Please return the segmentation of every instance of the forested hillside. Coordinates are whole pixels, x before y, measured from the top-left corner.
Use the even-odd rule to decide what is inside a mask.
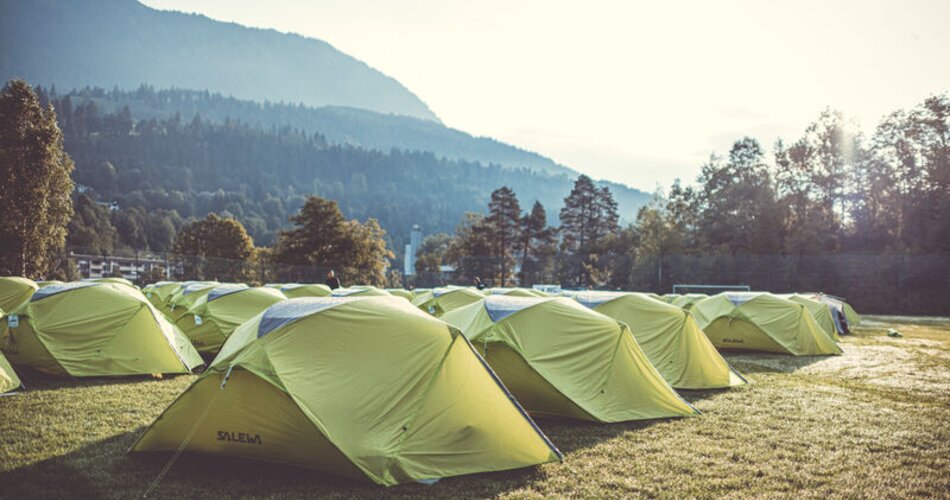
[[[453,230],[465,211],[483,211],[491,192],[500,185],[512,186],[527,203],[537,199],[547,206],[558,207],[571,189],[573,180],[566,175],[552,176],[472,162],[442,159],[429,152],[372,151],[352,146],[330,144],[325,136],[288,127],[257,128],[232,119],[218,124],[197,116],[140,119],[126,107],[114,113],[101,113],[95,100],[76,103],[69,96],[52,98],[65,139],[66,149],[76,162],[75,180],[100,201],[117,201],[124,211],[139,208],[150,214],[164,209],[172,219],[199,217],[211,212],[236,216],[259,245],[273,244],[276,230],[287,225],[287,217],[299,209],[308,193],[336,200],[346,216],[362,220],[375,216],[387,232],[393,249],[401,249],[412,225],[419,224],[428,232]]]
[[[576,172],[545,157],[489,138],[472,136],[464,132],[446,127],[434,121],[376,112],[349,107],[330,106],[317,108],[283,103],[247,101],[211,92],[179,89],[167,89],[157,90],[150,86],[142,85],[132,92],[118,89],[86,88],[68,93],[75,106],[93,100],[101,113],[114,113],[127,106],[135,119],[170,118],[176,114],[189,119],[196,115],[220,124],[228,119],[237,119],[266,130],[287,126],[311,133],[318,132],[332,143],[353,145],[387,152],[393,148],[411,151],[428,151],[445,158],[493,163],[512,168],[526,168],[551,174],[565,174],[576,176]],[[615,192],[623,187],[615,186]]]
[[[64,88],[91,86],[134,88],[144,82],[159,86],[210,89],[247,99],[299,102],[314,106],[335,105],[350,106],[438,121],[437,117],[424,102],[394,79],[343,53],[322,40],[216,21],[203,16],[155,10],[132,0],[0,0],[0,76],[5,81],[15,77],[46,86],[56,84]]]

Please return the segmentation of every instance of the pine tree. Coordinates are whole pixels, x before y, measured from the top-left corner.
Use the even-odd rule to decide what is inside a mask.
[[[540,268],[539,259],[542,255],[551,253],[555,240],[555,230],[547,226],[546,212],[543,206],[539,201],[535,201],[531,211],[522,218],[521,223],[522,236],[521,243],[522,254],[521,259],[521,286],[529,285],[530,278],[537,279],[537,275]]]
[[[63,149],[63,138],[52,107],[42,107],[36,94],[28,84],[21,80],[10,80],[0,92],[0,178],[3,184],[0,195],[0,274],[41,278],[51,272],[51,263],[62,253],[67,233],[66,228],[72,215],[72,200],[73,183],[70,176],[74,166],[69,156]]]
[[[489,214],[486,220],[492,239],[492,255],[500,264],[500,285],[505,287],[513,261],[513,255],[518,245],[521,226],[521,209],[515,193],[506,185],[492,192],[489,207]]]

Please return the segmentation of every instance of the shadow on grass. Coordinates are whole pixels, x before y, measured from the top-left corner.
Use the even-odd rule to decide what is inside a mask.
[[[567,454],[580,450],[594,447],[601,443],[618,437],[626,433],[642,430],[663,422],[676,419],[658,419],[613,423],[609,424],[550,418],[535,418],[536,422],[541,429],[562,453]]]
[[[297,467],[226,457],[185,453],[179,457],[151,494],[150,498],[225,498],[248,497],[307,498],[332,496],[374,498],[381,496],[414,498],[425,497],[439,498],[465,496],[487,497],[500,495],[544,478],[537,467],[448,478],[433,485],[409,484],[388,488],[364,481],[333,476]],[[172,457],[170,453],[131,454],[126,452],[143,431],[143,427],[108,439],[88,444],[66,454],[3,472],[0,476],[0,496],[7,498],[140,498]]]
[[[120,386],[174,379],[181,376],[189,376],[186,374],[164,375],[160,377],[148,375],[138,375],[115,377],[64,378],[51,375],[26,368],[18,368],[17,373],[28,392],[35,392],[83,387]]]
[[[738,351],[721,351],[723,357],[743,374],[774,373],[790,373],[830,358],[826,355],[816,356],[797,356],[773,353]]]

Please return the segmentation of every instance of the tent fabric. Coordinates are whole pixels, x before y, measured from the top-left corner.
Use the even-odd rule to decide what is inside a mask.
[[[763,292],[726,292],[708,298],[696,303],[690,311],[707,336],[717,348],[723,348],[762,351],[796,355],[821,355],[838,354],[842,352],[833,339],[822,330],[803,305]]]
[[[539,298],[490,296],[482,300],[445,314],[442,319],[462,330],[520,403],[533,415],[571,418],[601,422],[612,422],[697,415],[697,411],[677,394],[648,360],[624,324],[587,308],[569,298]]]
[[[35,282],[26,278],[16,277],[0,277],[0,310],[11,312],[29,299],[39,287]]]
[[[43,280],[41,281],[37,281],[36,283],[40,288],[51,285],[63,284],[63,282],[58,280]]]
[[[821,326],[822,330],[834,340],[838,341],[840,338],[837,323],[834,318],[834,314],[832,310],[828,305],[807,296],[798,294],[777,294],[777,296],[803,305],[815,321]]]
[[[53,375],[77,377],[188,373],[203,362],[181,331],[168,322],[138,290],[121,284],[84,282],[81,286],[68,285],[44,287],[42,297],[35,294],[31,300],[4,318],[0,324],[3,328],[0,340],[0,349],[13,364],[28,367]]]
[[[549,295],[541,291],[529,288],[508,288],[496,287],[489,289],[487,295],[496,295],[522,297],[546,297]]]
[[[371,296],[360,298],[301,298],[278,303],[237,329],[208,369],[154,421],[132,448],[133,452],[176,451],[189,433],[194,435],[184,451],[281,463],[352,477],[361,477],[386,486],[460,475],[525,467],[561,459],[561,455],[493,375],[459,331],[413,307],[408,301],[397,297]]]
[[[170,295],[163,310],[168,317],[174,322],[183,315],[199,300],[220,284],[216,282],[185,282],[175,292]]]
[[[388,291],[373,287],[350,287],[348,288],[339,288],[332,291],[332,296],[335,297],[364,296],[392,296]]]
[[[687,311],[691,309],[695,304],[695,303],[709,297],[705,294],[685,294],[674,298],[670,303]]]
[[[725,361],[690,314],[679,307],[659,301],[644,294],[624,292],[590,292],[574,296],[578,302],[596,311],[626,324],[648,359],[670,385],[678,389],[700,389],[723,388],[747,384],[747,380]]]
[[[453,287],[455,288],[436,289],[419,296],[413,302],[414,305],[434,316],[439,317],[445,313],[478,301],[486,297],[480,292],[473,288]]]
[[[22,383],[13,369],[3,354],[0,354],[0,394],[9,392],[21,387]]]
[[[388,288],[384,290],[394,296],[400,297],[411,301],[412,297],[412,293],[408,290],[399,288]]]
[[[181,285],[180,283],[168,281],[160,281],[146,286],[142,291],[150,302],[159,309],[163,308],[169,296],[177,290]]]
[[[104,277],[102,278],[90,278],[82,280],[87,282],[102,283],[109,283],[120,284],[137,289],[139,288],[133,283],[131,281],[124,278],[114,277]]]
[[[235,285],[222,285],[214,288],[194,303],[175,323],[190,340],[199,353],[216,354],[235,328],[259,314],[275,303],[286,300],[285,295],[274,288],[253,288]]]
[[[333,293],[330,287],[324,284],[300,284],[295,283],[291,284],[286,284],[279,287],[280,291],[288,298],[315,297],[322,297],[329,296]]]

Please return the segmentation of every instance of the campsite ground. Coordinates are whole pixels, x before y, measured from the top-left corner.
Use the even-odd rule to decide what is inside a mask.
[[[447,479],[433,486],[409,485],[387,489],[279,466],[183,455],[152,493],[158,497],[211,497],[420,496],[443,497],[634,496],[871,496],[948,495],[950,479],[950,319],[890,317],[867,317],[865,323],[842,341],[844,357],[793,357],[757,354],[727,354],[728,359],[755,382],[749,387],[725,391],[683,391],[705,415],[699,418],[607,425],[539,420],[540,426],[564,453],[564,462],[524,470]],[[28,375],[29,391],[0,399],[0,498],[125,497],[141,496],[169,458],[132,456],[124,453],[141,430],[194,379],[56,381]],[[904,337],[887,337],[887,328],[897,328]]]

